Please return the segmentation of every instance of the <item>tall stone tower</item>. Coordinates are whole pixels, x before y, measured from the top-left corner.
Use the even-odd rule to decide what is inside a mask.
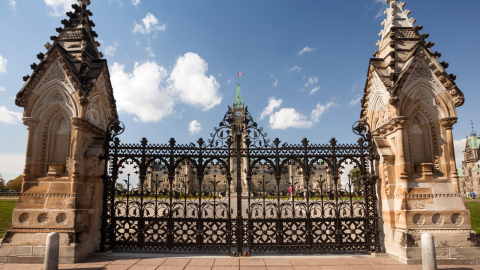
[[[241,84],[237,83],[234,102],[233,105],[233,112],[234,121],[232,125],[231,133],[234,140],[232,147],[235,148],[237,147],[237,140],[236,135],[235,137],[236,132],[234,127],[240,128],[243,124],[242,122],[245,115],[245,107],[242,98],[240,90],[240,85]],[[245,168],[247,162],[246,158],[241,158],[240,163],[241,161],[241,175],[242,191],[247,193],[247,188]],[[234,181],[232,182],[231,191],[236,192],[237,181],[236,177],[237,177],[237,160],[235,157],[230,159],[233,176]],[[245,141],[245,136],[243,133],[240,138],[241,138],[241,148],[246,148]]]
[[[480,168],[480,140],[473,128],[473,121],[472,123],[472,130],[469,137],[467,137],[464,152],[463,150],[464,160],[462,163],[462,167],[457,169],[460,173],[459,178],[460,188],[460,192],[463,194],[474,192],[478,195],[479,190]]]
[[[100,45],[95,39],[97,35],[93,29],[95,25],[91,19],[92,13],[87,8],[91,0],[78,0],[78,4],[72,5],[73,11],[66,14],[69,18],[61,21],[64,26],[56,29],[58,35],[50,37],[54,44],[46,43],[46,52],[37,54],[38,62],[31,65],[33,73],[24,77],[25,84],[16,96],[15,104],[24,108],[23,121],[28,130],[26,158],[21,194],[13,212],[12,226],[3,239],[0,249],[0,261],[30,263],[43,263],[47,233],[58,232],[60,236],[60,263],[73,263],[85,258],[98,249],[100,238],[103,184],[100,178],[103,166],[99,158],[109,118],[118,118],[106,60],[98,49]]]
[[[380,177],[379,183],[383,232],[382,243],[386,252],[405,262],[416,263],[421,261],[420,237],[423,232],[432,232],[435,238],[438,258],[448,261],[463,258],[471,259],[480,258],[478,235],[471,230],[470,215],[459,192],[459,184],[455,161],[452,127],[458,121],[456,108],[464,104],[464,96],[455,83],[456,75],[446,73],[448,63],[439,61],[441,54],[431,49],[435,43],[425,40],[429,35],[419,33],[423,26],[414,26],[416,20],[408,17],[411,11],[404,9],[405,4],[396,0],[386,0],[389,5],[384,14],[388,16],[382,23],[383,29],[378,35],[382,38],[376,44],[379,48],[370,60],[360,117],[368,122],[373,131],[376,150],[381,157],[376,167]]]

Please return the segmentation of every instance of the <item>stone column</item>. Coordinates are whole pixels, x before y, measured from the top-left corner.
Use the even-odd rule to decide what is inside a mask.
[[[396,122],[397,126],[397,153],[398,159],[396,159],[396,165],[399,165],[400,171],[400,178],[402,182],[406,182],[408,178],[408,175],[406,171],[406,162],[405,158],[404,141],[403,135],[404,127],[408,118],[406,117],[398,117]]]
[[[28,134],[27,144],[26,151],[26,156],[24,172],[24,180],[29,179],[33,176],[33,170],[32,165],[33,161],[32,152],[35,132],[34,131],[37,125],[39,124],[40,120],[34,118],[28,117],[24,117],[26,118],[22,118],[23,122],[23,124],[27,126]]]
[[[448,153],[447,154],[449,158],[449,168],[451,172],[450,177],[450,179],[455,190],[458,194],[460,192],[459,183],[459,178],[457,174],[455,159],[454,146],[453,137],[452,133],[453,125],[457,123],[457,117],[450,117],[446,118],[440,119],[440,124],[444,127],[446,131],[446,135],[447,149]]]

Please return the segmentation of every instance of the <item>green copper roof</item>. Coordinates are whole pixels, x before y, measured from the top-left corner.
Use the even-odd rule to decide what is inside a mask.
[[[234,108],[243,108],[243,104],[240,90],[240,86],[241,85],[237,84],[235,96],[234,105],[233,103]]]
[[[460,177],[464,177],[463,168],[464,167],[459,167],[457,170],[457,175]]]
[[[478,161],[473,167],[471,170],[472,171],[476,171],[480,170],[480,165]]]
[[[468,139],[468,142],[470,149],[479,149],[480,143],[480,142],[479,138],[475,135],[471,135]]]

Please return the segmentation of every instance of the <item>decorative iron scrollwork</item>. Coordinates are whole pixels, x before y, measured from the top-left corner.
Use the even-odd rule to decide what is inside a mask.
[[[235,125],[231,107],[207,142],[200,138],[196,143],[178,144],[173,138],[163,144],[151,144],[145,137],[137,144],[123,144],[118,137],[125,131],[125,125],[116,119],[110,119],[105,140],[105,167],[103,175],[104,193],[101,246],[102,250],[110,249],[171,250],[194,250],[227,251],[230,255],[233,248],[239,254],[265,250],[301,251],[306,250],[376,250],[380,247],[376,203],[376,177],[373,165],[375,158],[370,128],[364,119],[355,123],[351,130],[360,137],[357,142],[350,144],[341,144],[334,137],[327,144],[312,144],[305,138],[297,144],[283,143],[277,138],[271,142],[261,128],[257,126],[247,108],[241,125]],[[342,170],[348,165],[360,170],[356,176],[349,175],[347,184],[341,182]],[[233,140],[233,136],[241,136],[244,140]],[[298,180],[301,176],[304,180],[302,185]],[[138,184],[133,182],[132,178],[138,178]],[[240,192],[231,197],[234,191]]]

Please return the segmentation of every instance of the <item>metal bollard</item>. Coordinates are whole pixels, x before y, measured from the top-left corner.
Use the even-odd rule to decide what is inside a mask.
[[[430,233],[423,233],[421,237],[422,260],[422,270],[437,270],[437,266],[435,249],[434,238],[432,234]]]
[[[44,270],[58,270],[59,262],[59,234],[55,232],[54,232],[47,234],[47,238],[45,251]]]

